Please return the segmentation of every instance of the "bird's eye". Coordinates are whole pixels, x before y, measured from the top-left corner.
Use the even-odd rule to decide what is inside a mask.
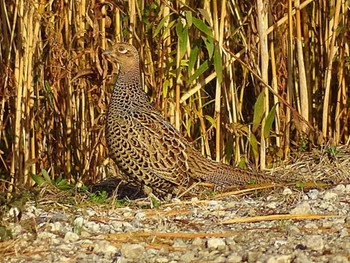
[[[128,50],[127,49],[123,47],[119,47],[118,50],[121,54],[126,54]]]

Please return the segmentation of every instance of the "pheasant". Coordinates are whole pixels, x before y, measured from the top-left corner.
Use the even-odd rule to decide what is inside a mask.
[[[135,47],[127,43],[117,43],[110,49],[103,52],[109,61],[119,63],[119,73],[112,94],[107,114],[106,139],[110,156],[119,168],[127,177],[131,181],[158,196],[162,196],[170,194],[178,194],[180,190],[185,190],[194,183],[203,181],[220,185],[245,185],[252,181],[259,182],[272,182],[269,175],[258,175],[252,172],[208,159],[201,155],[185,137],[157,111],[151,103],[141,84],[140,62],[138,53]]]

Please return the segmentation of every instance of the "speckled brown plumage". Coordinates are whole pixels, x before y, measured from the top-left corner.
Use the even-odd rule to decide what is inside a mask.
[[[103,53],[110,59],[119,64],[119,74],[112,95],[108,111],[106,137],[110,155],[120,169],[130,180],[148,188],[156,195],[173,194],[185,189],[190,186],[193,182],[204,181],[222,185],[239,185],[246,184],[252,181],[271,181],[265,176],[258,176],[253,173],[224,164],[212,161],[204,157],[151,105],[147,95],[142,88],[141,84],[138,52],[132,45],[125,43],[118,43],[109,50]]]

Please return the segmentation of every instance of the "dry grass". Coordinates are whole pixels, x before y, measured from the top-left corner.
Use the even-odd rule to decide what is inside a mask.
[[[0,178],[0,191],[32,186],[31,174],[40,174],[44,168],[53,179],[61,175],[73,182],[92,182],[106,174],[107,155],[104,137],[104,119],[109,96],[110,69],[99,53],[112,41],[129,41],[140,50],[143,66],[145,87],[157,107],[186,136],[194,140],[205,155],[231,163],[253,162],[262,168],[271,166],[273,161],[287,158],[292,150],[306,150],[329,141],[334,145],[349,142],[349,25],[349,1],[322,1],[316,0],[294,1],[237,1],[233,0],[177,1],[158,0],[152,1],[131,0],[127,1],[47,1],[0,1],[0,24],[3,32],[0,38]]]

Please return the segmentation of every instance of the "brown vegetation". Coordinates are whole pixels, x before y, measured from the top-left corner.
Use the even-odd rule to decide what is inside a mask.
[[[296,0],[292,1],[228,1],[224,0],[186,1],[149,0],[109,1],[90,0],[74,1],[27,0],[23,1],[1,1],[0,6],[0,64],[0,189],[11,189],[13,185],[26,187],[32,185],[31,174],[40,174],[43,168],[54,178],[60,175],[72,181],[92,182],[104,174],[107,155],[104,139],[104,121],[110,90],[111,70],[100,53],[113,41],[125,41],[133,43],[140,51],[143,65],[145,87],[155,104],[184,135],[195,141],[204,154],[223,161],[243,165],[249,160],[264,169],[274,161],[287,158],[292,149],[307,150],[315,145],[349,143],[349,94],[350,68],[349,1]]]

